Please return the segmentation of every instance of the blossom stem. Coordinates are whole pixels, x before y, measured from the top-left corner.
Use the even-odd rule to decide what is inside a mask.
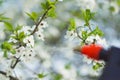
[[[15,63],[12,65],[11,66],[11,67],[13,70],[20,61],[20,59],[19,58],[21,57],[18,58],[15,57],[16,59]]]
[[[83,40],[83,39],[79,34],[77,30],[78,29],[75,30],[79,39]]]
[[[92,32],[92,27],[91,29],[90,25],[88,25],[89,30]]]
[[[19,80],[19,79],[10,75],[11,76],[7,76],[11,79],[9,80]],[[5,76],[7,75],[7,73],[3,71],[0,71],[0,75],[1,74]]]
[[[38,23],[36,23],[36,26],[32,33],[29,35],[32,35],[37,31],[39,24],[43,21],[46,16],[48,12],[52,7],[49,7],[42,16],[40,20],[39,19]]]

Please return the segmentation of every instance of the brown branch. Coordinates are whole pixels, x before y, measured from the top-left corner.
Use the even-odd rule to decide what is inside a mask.
[[[76,28],[75,32],[76,30],[77,36],[78,38],[82,40],[84,39],[79,35],[79,34]]]
[[[11,80],[19,80],[19,79],[10,75],[11,76],[8,76],[10,79]],[[0,75],[1,74],[5,76],[8,77],[6,76],[7,74],[7,73],[3,71],[0,71]]]
[[[37,31],[39,24],[43,21],[46,16],[48,12],[52,7],[49,7],[42,16],[38,23],[36,23],[36,26],[32,33],[29,35],[32,35]]]
[[[88,27],[91,32],[92,32],[92,27],[91,29],[90,24],[88,24]]]
[[[18,58],[15,57],[16,59],[15,63],[12,65],[11,66],[11,67],[13,70],[20,61],[20,57]]]

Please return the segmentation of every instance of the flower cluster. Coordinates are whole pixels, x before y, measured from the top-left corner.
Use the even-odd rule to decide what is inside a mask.
[[[32,27],[28,26],[24,26],[19,30],[17,30],[15,34],[11,34],[11,38],[7,41],[10,43],[14,43],[15,44],[14,47],[16,50],[16,54],[14,56],[18,58],[20,57],[20,60],[25,62],[30,60],[29,59],[31,56],[32,58],[34,54],[34,50],[33,47],[34,49],[35,40],[34,35],[31,35],[31,33],[35,28],[36,26],[35,25]],[[37,31],[35,33],[35,37],[39,39],[40,40],[44,41],[43,29],[47,27],[48,26],[47,23],[48,22],[42,21],[38,27]],[[21,40],[15,37],[19,36],[17,37],[22,36],[24,37],[19,37],[24,39]],[[19,44],[20,45],[17,44],[18,42]]]
[[[72,40],[76,38],[77,37],[77,33],[74,31],[67,31],[65,36],[63,36],[67,39]]]

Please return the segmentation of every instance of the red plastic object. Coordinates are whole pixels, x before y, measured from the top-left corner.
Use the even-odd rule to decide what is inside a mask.
[[[90,58],[97,60],[99,59],[99,54],[102,48],[102,46],[95,44],[89,44],[91,45],[86,45],[82,46],[81,50],[80,50],[82,54],[84,54],[88,56]]]

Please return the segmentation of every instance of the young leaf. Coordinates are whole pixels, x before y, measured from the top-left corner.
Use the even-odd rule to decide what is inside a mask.
[[[89,26],[89,21],[93,18],[94,18],[95,13],[93,13],[89,10],[91,9],[85,9],[87,10],[83,11],[83,14],[85,22],[85,26]]]
[[[18,36],[18,39],[21,41],[27,36],[23,33],[25,32],[20,32]]]
[[[6,20],[10,20],[10,18],[2,16],[0,16],[0,22],[4,22]]]
[[[31,19],[34,21],[36,21],[38,17],[37,13],[36,12],[28,13],[26,11],[26,13],[30,18]]]
[[[6,57],[8,56],[7,52],[12,52],[10,53],[15,54],[16,53],[15,49],[14,49],[12,44],[8,42],[6,42],[6,41],[2,43],[1,48],[4,52],[3,56]]]
[[[10,18],[4,16],[4,13],[1,13],[0,16],[0,22],[5,22],[5,20],[10,20]]]
[[[12,29],[14,29],[11,23],[7,22],[4,22],[4,23],[6,30],[10,31],[11,32],[15,31]]]
[[[50,17],[55,18],[56,16],[55,8],[51,8],[48,12],[47,16],[48,15]]]
[[[77,29],[76,28],[75,20],[72,18],[70,20],[70,25],[68,29],[70,31]]]
[[[3,58],[4,57],[8,58],[6,57],[8,57],[7,50],[4,50]]]
[[[15,55],[16,51],[15,49],[11,49],[10,51],[13,55],[14,53]]]
[[[14,30],[17,31],[21,29],[23,27],[21,25],[17,25],[17,28],[16,26]]]
[[[81,36],[84,41],[86,40],[88,36],[89,36],[87,31],[82,31],[82,36]]]
[[[120,6],[120,0],[115,1],[117,2],[118,6]]]
[[[61,74],[53,74],[53,80],[61,80],[63,77]]]
[[[69,69],[67,70],[71,69],[71,64],[69,63],[65,65],[65,69]]]
[[[115,8],[112,6],[110,6],[109,9],[112,13],[113,12],[115,11]]]
[[[100,30],[98,26],[93,30],[93,31],[89,33],[89,36],[93,34],[94,35],[104,36],[104,33]]]
[[[2,43],[1,47],[2,49],[11,50],[12,46],[12,44],[5,41],[5,42]]]
[[[103,66],[102,64],[98,63],[96,63],[93,67],[94,70],[97,70]]]
[[[49,7],[45,5],[47,4],[46,3],[41,3],[42,8],[45,10]]]
[[[40,78],[43,78],[47,76],[48,75],[46,75],[42,73],[41,73],[37,75],[39,79]]]

